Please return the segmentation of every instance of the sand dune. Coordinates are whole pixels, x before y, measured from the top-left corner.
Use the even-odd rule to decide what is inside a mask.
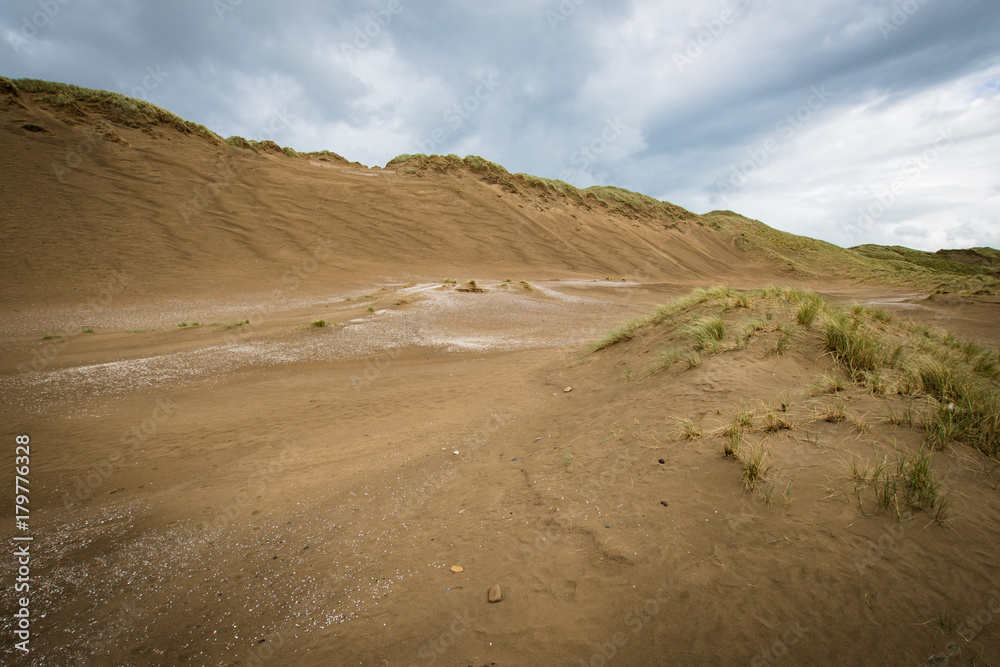
[[[372,170],[331,154],[291,155],[272,145],[233,146],[160,110],[128,115],[101,96],[26,92],[0,80],[0,223],[0,413],[13,451],[15,433],[31,436],[31,654],[2,646],[4,665],[326,665],[995,664],[1000,661],[1000,588],[996,451],[997,297],[989,294],[990,253],[954,254],[967,269],[942,269],[935,258],[884,249],[845,250],[779,232],[729,211],[698,215],[621,190],[583,190],[511,173],[478,158],[412,156]],[[836,325],[877,338],[872,364],[854,371],[828,340]],[[914,465],[926,452],[934,498],[914,489]],[[920,371],[940,367],[954,374],[940,392]],[[768,470],[751,483],[746,472],[756,451]],[[778,281],[808,290],[748,291]],[[17,563],[0,558],[3,582],[15,577]],[[4,583],[3,608],[16,607],[15,590]],[[719,339],[697,334],[717,318]],[[15,497],[9,475],[0,482],[3,498]],[[502,587],[502,602],[487,601],[493,585]],[[811,320],[798,309],[820,303]]]
[[[696,216],[680,209],[670,223],[638,216],[609,215],[597,201],[577,203],[523,184],[515,191],[485,182],[467,167],[423,170],[410,174],[313,157],[241,149],[158,124],[113,127],[95,110],[69,115],[29,94],[6,94],[0,102],[5,133],[5,157],[0,175],[8,238],[4,239],[3,302],[71,303],[99,292],[117,271],[130,281],[118,301],[247,293],[248,288],[263,292],[303,281],[311,288],[330,280],[471,277],[502,279],[516,277],[628,277],[692,283],[742,275],[750,268],[729,235],[704,226]]]

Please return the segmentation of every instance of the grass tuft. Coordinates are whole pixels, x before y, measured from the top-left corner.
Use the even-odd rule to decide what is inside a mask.
[[[768,346],[767,352],[776,356],[783,356],[786,352],[795,335],[795,330],[789,326],[783,325],[776,328],[781,334],[774,343]]]
[[[890,405],[883,419],[883,423],[891,425],[913,427],[914,425],[914,417],[912,407],[908,406],[899,414],[895,413]]]
[[[741,449],[743,433],[737,429],[728,429],[725,434],[725,438],[723,448],[723,454],[724,458],[738,458]]]
[[[759,332],[767,330],[768,326],[764,321],[759,318],[751,318],[744,323],[740,338],[742,345],[745,346],[749,344],[750,340]]]
[[[899,516],[901,506],[917,510],[936,509],[934,521],[942,523],[949,519],[951,500],[947,494],[941,494],[941,483],[936,479],[930,450],[922,446],[913,454],[901,453],[897,458],[894,466],[890,465],[887,457],[883,455],[879,459],[877,452],[875,466],[869,471],[867,462],[852,454],[849,466],[856,496],[861,501],[860,488],[871,487],[878,505],[883,510],[892,510]]]
[[[902,478],[906,494],[906,503],[917,509],[932,508],[937,502],[940,483],[936,481],[932,465],[931,453],[922,446],[915,454],[905,459],[900,459],[898,466],[898,476]]]
[[[685,327],[683,331],[693,340],[695,350],[699,351],[709,349],[714,352],[718,351],[719,346],[725,335],[725,325],[722,319],[718,317],[711,318],[702,318],[695,321]]]
[[[644,325],[647,321],[647,317],[643,316],[624,323],[616,327],[610,331],[601,339],[592,345],[590,351],[595,352],[634,338],[637,329]]]
[[[810,327],[813,323],[818,315],[825,305],[821,298],[817,295],[813,295],[813,298],[809,298],[801,302],[800,306],[796,314],[796,321],[801,325],[805,327]]]
[[[884,510],[895,509],[898,514],[897,483],[896,477],[892,475],[887,468],[877,475],[873,475],[872,482],[878,504]]]
[[[753,410],[741,402],[739,407],[734,412],[732,427],[744,430],[750,430],[753,428],[755,421],[755,414]]]
[[[648,366],[650,376],[659,372],[670,368],[682,358],[682,351],[675,347],[665,347],[660,349],[657,353],[655,361]]]
[[[825,421],[832,423],[840,423],[847,419],[846,403],[842,400],[841,400],[829,407],[825,412],[821,413],[821,418]]]
[[[974,373],[957,366],[948,366],[938,361],[925,359],[914,368],[910,369],[913,379],[922,390],[937,400],[923,415],[922,423],[928,445],[935,449],[942,449],[954,442],[965,441],[988,456],[996,458],[1000,455],[1000,392],[994,387],[979,380]]]
[[[791,429],[792,425],[778,412],[773,410],[768,410],[764,419],[763,430],[767,432],[775,432],[787,429]]]
[[[836,394],[845,390],[847,385],[839,373],[834,372],[830,374],[825,373],[818,378],[813,384],[812,391],[812,396],[819,396],[823,394]]]
[[[770,470],[771,466],[765,464],[765,459],[767,455],[766,443],[762,442],[758,445],[750,449],[744,454],[738,455],[738,459],[743,467],[741,479],[746,490],[750,492],[754,492],[757,485],[761,480]]]
[[[863,373],[876,371],[885,357],[884,346],[874,334],[859,323],[842,315],[834,315],[827,324],[825,331],[825,347],[850,373],[853,380],[863,379]]]
[[[681,425],[683,438],[689,440],[693,440],[701,437],[703,431],[690,419],[687,418],[679,420]]]

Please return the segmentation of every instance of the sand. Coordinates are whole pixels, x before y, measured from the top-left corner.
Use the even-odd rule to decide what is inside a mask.
[[[708,357],[696,369],[648,375],[641,364],[654,349],[649,338],[588,355],[588,344],[617,324],[702,285],[758,286],[778,282],[819,290],[835,303],[864,302],[996,347],[998,305],[992,297],[927,296],[911,290],[825,281],[746,261],[728,235],[688,219],[670,227],[486,183],[469,172],[411,174],[241,150],[167,128],[114,126],[119,141],[94,141],[98,119],[68,117],[25,95],[2,98],[0,345],[0,411],[11,457],[16,433],[31,437],[32,635],[28,657],[13,649],[10,614],[4,614],[3,662],[14,665],[434,665],[889,664],[1000,662],[1000,500],[994,463],[962,444],[935,454],[934,465],[952,498],[951,519],[942,526],[924,511],[900,520],[860,504],[848,493],[848,458],[918,449],[921,430],[881,423],[877,417],[903,399],[850,388],[842,395],[850,419],[834,424],[816,417],[835,397],[811,394],[810,384],[833,367],[815,329],[804,330],[788,355],[768,354],[766,337],[744,349]],[[743,489],[737,464],[722,457],[718,431],[741,401],[759,412],[785,401],[791,429],[752,435],[770,446],[777,469],[773,502]],[[0,560],[4,609],[13,609],[15,561],[9,553]],[[697,423],[703,436],[685,439],[679,420]],[[11,474],[0,480],[2,498],[14,498]],[[504,599],[490,604],[487,592],[499,583]],[[483,292],[459,291],[471,279]]]

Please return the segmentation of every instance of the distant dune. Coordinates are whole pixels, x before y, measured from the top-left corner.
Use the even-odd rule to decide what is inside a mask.
[[[2,309],[16,302],[65,304],[102,289],[117,271],[130,280],[121,302],[275,289],[293,280],[316,286],[327,280],[389,275],[434,278],[446,273],[503,279],[513,271],[535,277],[637,278],[694,285],[707,281],[762,282],[789,276],[932,283],[923,267],[892,268],[883,259],[777,231],[727,211],[697,215],[679,207],[616,188],[578,189],[560,182],[517,174],[477,157],[401,156],[382,169],[368,168],[328,152],[308,154],[234,136],[226,140],[153,105],[115,94],[38,81],[0,79],[0,122],[5,158],[0,166]],[[305,261],[311,271],[296,270]],[[995,289],[995,277],[984,287]]]

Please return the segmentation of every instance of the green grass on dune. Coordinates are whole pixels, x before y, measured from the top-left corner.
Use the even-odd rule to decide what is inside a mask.
[[[684,220],[698,221],[698,216],[678,206],[616,186],[592,186],[585,188],[578,188],[564,181],[540,177],[522,173],[513,174],[500,165],[475,155],[469,155],[464,158],[454,155],[401,154],[389,161],[385,168],[393,167],[404,173],[416,173],[427,170],[450,171],[465,168],[477,175],[486,182],[499,185],[511,193],[532,192],[556,199],[562,199],[581,206],[600,209],[630,217],[642,216],[669,221],[675,223]]]
[[[916,250],[900,246],[882,246],[869,244],[854,247],[850,249],[863,256],[906,268],[919,267],[935,272],[963,275],[997,275],[1000,271],[1000,252],[991,248],[973,248],[960,252],[980,261],[976,263],[967,263],[951,259],[947,250],[936,253]]]
[[[89,89],[73,85],[27,78],[20,79],[3,79],[3,83],[21,93],[42,94],[41,101],[53,107],[64,109],[79,116],[83,111],[83,107],[92,107],[106,115],[109,120],[126,125],[133,125],[139,123],[160,123],[172,126],[180,132],[200,134],[215,141],[221,141],[221,137],[202,125],[190,122],[171,112],[143,100],[108,91]]]
[[[969,294],[1000,294],[1000,251],[990,248],[976,248],[952,251],[944,250],[934,253],[897,246],[861,245],[850,250],[866,258],[880,262],[881,266],[897,275],[911,275],[919,278],[922,285],[932,285],[936,293],[958,292]]]
[[[766,355],[785,355],[807,338],[813,347],[799,352],[809,355],[828,353],[849,379],[827,378],[829,386],[818,393],[841,392],[851,384],[877,396],[901,395],[911,402],[908,412],[920,412],[920,420],[906,419],[909,426],[923,428],[925,444],[932,449],[943,449],[955,443],[965,443],[994,458],[1000,458],[1000,352],[906,320],[898,320],[879,308],[862,305],[839,307],[831,305],[815,293],[778,286],[740,292],[726,287],[701,289],[618,326],[589,348],[590,355],[636,339],[637,344],[617,353],[627,357],[640,356],[651,376],[664,372],[681,373],[702,363],[699,354],[713,356],[747,349],[751,344]],[[698,354],[699,362],[684,364],[684,360]]]
[[[980,248],[961,252],[979,260],[982,264],[972,264],[955,261],[944,253],[931,253],[904,248],[867,245],[850,248],[842,248],[830,243],[777,230],[759,221],[747,218],[731,211],[715,211],[700,216],[714,228],[734,235],[734,244],[751,258],[783,270],[794,277],[836,277],[864,283],[915,288],[928,291],[970,294],[1000,294],[1000,252],[989,248]]]

